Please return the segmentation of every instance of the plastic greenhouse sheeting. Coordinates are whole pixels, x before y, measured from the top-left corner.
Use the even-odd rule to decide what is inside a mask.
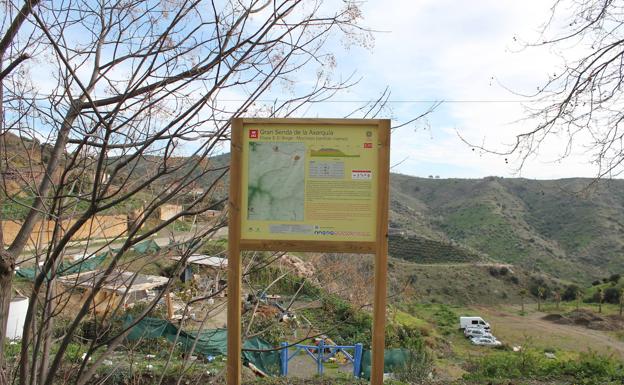
[[[161,249],[155,241],[151,239],[150,239],[139,243],[134,246],[133,245],[133,250],[139,253],[143,254],[148,253],[152,253],[160,251]]]
[[[406,367],[406,366],[412,357],[413,353],[408,349],[396,348],[398,349],[384,349],[384,373],[391,373]],[[371,350],[364,350],[362,357],[362,371],[360,376],[370,381],[371,371]]]
[[[146,317],[133,326],[126,337],[129,342],[142,339],[150,339],[163,337],[172,342],[176,342],[186,351],[192,351],[205,356],[227,355],[227,329],[208,329],[197,333],[180,330],[178,336],[178,328],[167,320]],[[243,350],[242,355],[245,362],[250,362],[268,375],[279,376],[280,369],[279,351],[260,352]],[[257,337],[243,341],[243,349],[267,350],[273,348],[269,343]],[[128,327],[133,322],[133,318],[128,315],[124,320],[124,327]]]
[[[109,252],[105,252],[95,256],[77,261],[68,262],[68,261],[61,263],[57,270],[57,275],[63,276],[97,269],[105,260]],[[34,281],[36,275],[41,272],[41,268],[39,266],[31,268],[21,268],[15,272],[17,276]]]

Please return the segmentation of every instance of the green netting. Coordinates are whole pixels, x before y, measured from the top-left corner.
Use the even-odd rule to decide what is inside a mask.
[[[227,354],[227,333],[226,329],[208,329],[197,333],[181,331],[177,342],[187,351],[193,350],[205,356],[215,356]],[[195,349],[192,348],[195,343]],[[172,338],[167,338],[172,341]]]
[[[58,274],[63,275],[68,275],[77,273],[85,271],[92,271],[98,268],[105,260],[109,252],[105,252],[98,255],[85,259],[75,262],[65,262],[61,265],[57,271]]]
[[[192,238],[186,241],[182,242],[181,242],[170,240],[169,243],[169,247],[176,247],[180,250],[191,250],[192,252],[196,251],[196,250],[202,242],[203,241],[199,238]]]
[[[129,341],[134,341],[143,338],[150,339],[157,338],[171,334],[177,334],[177,328],[169,322],[162,319],[145,317],[136,325],[130,329],[129,334],[125,337]],[[124,320],[124,328],[128,327],[132,323],[133,319],[131,316],[126,316]]]
[[[133,326],[126,338],[129,341],[135,341],[143,338],[147,339],[163,337],[172,342],[176,342],[186,351],[192,351],[205,356],[227,355],[227,329],[209,329],[197,333],[180,330],[178,336],[178,328],[167,320],[146,317]],[[280,370],[279,351],[262,352],[254,351],[243,351],[242,355],[245,362],[249,362],[267,374],[278,377]],[[269,350],[273,347],[267,342],[257,337],[243,341],[243,349]],[[128,327],[134,321],[130,315],[124,319],[124,327]]]
[[[109,252],[105,252],[98,255],[77,261],[71,262],[67,261],[61,263],[57,270],[57,275],[61,276],[73,274],[85,271],[91,271],[96,269],[103,263]],[[41,272],[41,268],[38,266],[30,268],[21,268],[15,272],[17,276],[34,281],[36,275]]]
[[[384,349],[384,373],[391,373],[406,367],[411,358],[413,353],[408,349],[399,348],[395,349]],[[364,350],[362,355],[361,368],[361,376],[369,381],[371,372],[371,350]]]
[[[262,352],[250,350],[243,350],[242,354],[244,362],[250,362],[265,373],[272,376],[280,376],[280,364],[281,364],[279,351],[275,350]],[[268,342],[255,336],[254,338],[248,339],[243,342],[243,349],[268,350],[274,348]]]
[[[133,247],[133,250],[137,252],[142,254],[149,253],[153,253],[157,252],[161,249],[155,241],[151,239],[144,241],[137,244]]]

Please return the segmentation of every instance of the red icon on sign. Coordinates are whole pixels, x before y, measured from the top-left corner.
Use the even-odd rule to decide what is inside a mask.
[[[370,148],[374,147],[372,145],[372,143],[364,143],[364,148]]]
[[[257,129],[253,129],[249,131],[249,138],[253,139],[257,139],[259,137],[259,133]]]

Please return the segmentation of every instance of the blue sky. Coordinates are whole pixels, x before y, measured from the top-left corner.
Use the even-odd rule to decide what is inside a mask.
[[[494,150],[503,150],[512,143],[515,135],[535,126],[536,121],[527,119],[526,105],[531,105],[530,100],[513,93],[531,93],[562,66],[561,58],[548,48],[542,47],[525,48],[521,41],[538,41],[542,24],[548,19],[550,1],[540,0],[517,1],[481,0],[465,2],[455,0],[389,1],[372,1],[363,5],[364,24],[375,30],[373,49],[354,47],[347,51],[338,40],[327,48],[337,53],[336,76],[356,71],[363,80],[350,90],[337,96],[338,100],[374,100],[387,85],[391,92],[391,112],[382,117],[391,117],[396,124],[406,121],[427,109],[435,99],[447,101],[425,119],[394,131],[392,150],[393,171],[418,176],[438,175],[442,177],[477,178],[492,175],[507,177],[520,176],[529,178],[548,179],[578,176],[593,177],[595,171],[584,148],[579,147],[567,158],[559,160],[562,151],[561,138],[554,137],[543,145],[538,156],[531,157],[519,171],[520,161],[515,157],[498,156],[476,150],[460,139],[458,133],[472,143],[483,144]],[[327,103],[307,110],[306,117],[329,117],[342,116],[356,107],[358,103]]]
[[[335,79],[353,74],[361,80],[357,85],[337,95],[332,103],[322,103],[301,111],[303,117],[343,117],[369,100],[375,100],[387,86],[391,93],[389,107],[379,118],[391,118],[395,124],[400,124],[424,112],[436,101],[444,101],[435,111],[419,121],[393,131],[391,152],[393,171],[418,176],[438,175],[443,178],[478,178],[491,175],[507,177],[521,176],[526,178],[549,179],[581,176],[594,177],[596,169],[590,162],[591,156],[582,145],[576,147],[570,156],[560,159],[565,147],[564,138],[552,137],[542,144],[538,155],[529,158],[521,169],[517,156],[499,156],[475,149],[460,138],[496,151],[503,151],[514,142],[515,135],[533,129],[538,122],[527,118],[526,106],[536,106],[530,100],[517,95],[534,93],[551,75],[561,69],[563,59],[550,47],[526,47],[522,42],[540,41],[539,31],[549,16],[550,0],[479,0],[469,1],[447,0],[372,0],[361,5],[364,26],[376,31],[364,46],[351,45],[348,49],[339,35],[331,36],[325,49],[335,55],[337,65],[333,72]],[[316,73],[312,65],[296,75],[292,91],[296,93],[315,81]],[[244,99],[245,90],[224,89],[217,98],[225,105],[236,105],[238,100]],[[262,99],[287,98],[289,89],[277,83]],[[36,84],[44,88],[51,78],[49,72],[34,69],[30,74]],[[581,53],[579,47],[561,47],[568,57]],[[326,0],[327,9],[344,3],[340,0]],[[195,149],[196,145],[190,142],[187,151]],[[219,151],[227,151],[225,144]]]

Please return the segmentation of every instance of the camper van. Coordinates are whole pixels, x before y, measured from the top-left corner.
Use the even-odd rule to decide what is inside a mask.
[[[482,328],[488,331],[491,329],[489,323],[488,323],[480,317],[474,316],[460,316],[460,329],[473,328]]]

